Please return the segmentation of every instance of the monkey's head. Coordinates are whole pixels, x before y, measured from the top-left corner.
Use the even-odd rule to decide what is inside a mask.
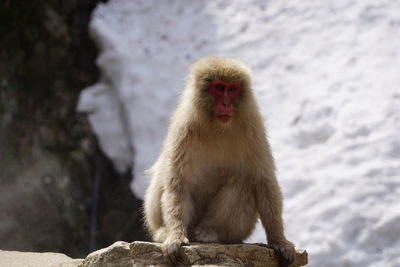
[[[192,94],[195,107],[200,110],[201,114],[205,114],[211,119],[223,124],[227,124],[237,118],[246,103],[251,98],[250,83],[251,71],[242,61],[230,58],[223,59],[215,57],[207,57],[196,62],[192,65],[189,78],[189,88],[193,89]]]

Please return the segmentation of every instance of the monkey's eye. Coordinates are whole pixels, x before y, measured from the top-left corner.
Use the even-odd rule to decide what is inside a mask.
[[[215,87],[216,90],[222,92],[225,90],[225,85],[221,84],[216,84]]]
[[[237,85],[233,85],[228,88],[228,92],[233,93],[237,91],[238,91],[238,86]]]
[[[237,96],[240,92],[240,84],[236,83],[231,83],[229,86],[227,92],[228,90],[228,95],[232,97],[233,97]]]

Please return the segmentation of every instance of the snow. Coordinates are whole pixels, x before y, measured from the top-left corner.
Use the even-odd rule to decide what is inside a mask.
[[[177,102],[189,64],[204,56],[210,55],[239,57],[248,63],[254,74],[254,89],[269,132],[270,141],[277,164],[278,175],[285,199],[285,221],[287,237],[299,247],[307,249],[310,256],[310,266],[338,267],[369,266],[400,266],[400,118],[400,1],[356,0],[315,1],[307,0],[268,1],[252,0],[185,1],[112,0],[95,8],[90,27],[91,32],[101,50],[98,62],[103,77],[99,83],[83,91],[78,107],[79,111],[86,112],[103,150],[121,173],[133,164],[135,177],[132,187],[137,196],[142,197],[148,182],[143,173],[154,161],[160,150],[170,116]],[[248,242],[265,242],[264,232],[259,224]]]

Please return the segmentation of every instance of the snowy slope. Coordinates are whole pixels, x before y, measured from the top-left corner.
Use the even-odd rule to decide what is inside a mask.
[[[93,127],[100,139],[102,147],[120,171],[127,168],[133,161],[135,179],[133,189],[137,195],[142,196],[148,181],[143,178],[143,171],[151,165],[159,152],[170,116],[184,82],[188,64],[205,55],[232,56],[241,58],[252,67],[254,74],[254,88],[269,131],[270,140],[278,168],[278,174],[285,199],[285,219],[287,236],[299,247],[308,249],[310,256],[310,266],[400,266],[400,1],[347,0],[317,1],[308,0],[266,1],[255,0],[209,1],[150,1],[112,0],[97,7],[91,23],[91,31],[102,51],[98,59],[103,76],[99,83],[83,92],[78,108],[88,113]],[[263,230],[259,226],[249,241],[265,241]]]

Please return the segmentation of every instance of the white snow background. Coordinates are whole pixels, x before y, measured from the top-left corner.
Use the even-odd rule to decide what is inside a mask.
[[[278,169],[278,176],[284,195],[284,217],[288,239],[309,252],[310,267],[351,266],[400,267],[400,1],[358,0],[333,0],[327,1],[299,0],[220,0],[216,1],[172,0],[112,0],[96,8],[91,21],[90,30],[100,49],[98,64],[103,75],[98,84],[84,90],[79,101],[78,110],[87,113],[104,151],[112,160],[117,170],[122,172],[133,165],[134,173],[133,191],[141,198],[148,182],[143,173],[155,160],[165,136],[169,118],[177,102],[189,64],[204,56],[238,57],[247,62],[254,72],[254,89],[269,132],[270,141]],[[265,242],[265,235],[259,224],[248,242]]]

